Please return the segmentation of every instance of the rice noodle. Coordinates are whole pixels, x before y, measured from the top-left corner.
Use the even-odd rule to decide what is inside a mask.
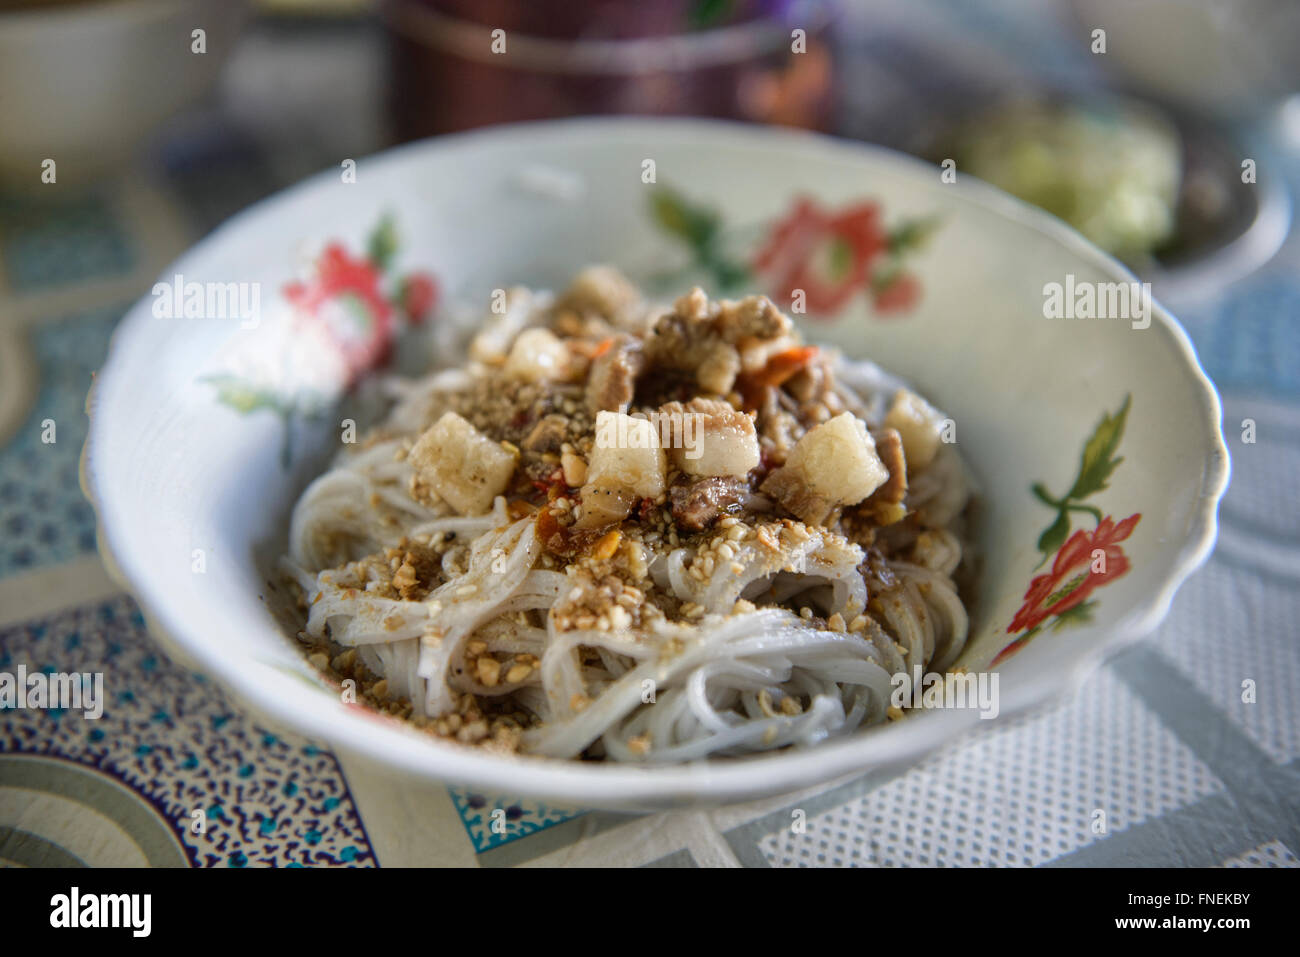
[[[965,644],[970,622],[953,578],[965,556],[961,517],[971,494],[964,468],[954,449],[943,445],[928,467],[910,473],[905,507],[914,520],[882,528],[864,544],[848,539],[842,529],[783,520],[773,499],[750,488],[738,497],[741,534],[726,538],[725,561],[704,554],[709,538],[672,532],[672,541],[623,525],[627,545],[645,558],[640,579],[626,573],[621,583],[644,596],[639,623],[616,627],[575,625],[571,607],[597,594],[601,581],[578,564],[557,562],[539,534],[534,510],[521,516],[503,494],[485,515],[458,515],[444,500],[413,494],[412,442],[446,409],[452,409],[481,373],[470,366],[391,386],[399,397],[387,421],[368,444],[342,452],[331,469],[311,483],[294,508],[284,569],[302,589],[307,610],[303,634],[308,643],[355,651],[367,670],[385,680],[386,698],[408,702],[410,714],[434,721],[464,709],[469,696],[480,706],[506,702],[530,718],[516,743],[521,751],[554,758],[598,756],[617,761],[674,762],[811,744],[887,720],[892,676],[918,665],[935,671],[950,668]],[[834,397],[871,427],[878,427],[897,380],[872,364],[836,361]],[[550,298],[514,306],[497,337],[549,321]],[[423,591],[415,598],[400,589],[397,568],[419,564]],[[785,393],[778,407],[797,410],[799,405]]]

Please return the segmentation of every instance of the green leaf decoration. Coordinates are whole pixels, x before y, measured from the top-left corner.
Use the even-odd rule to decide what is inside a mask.
[[[284,429],[281,444],[280,454],[281,466],[286,469],[292,464],[292,433],[294,416],[300,412],[297,401],[293,397],[255,386],[236,376],[228,374],[216,374],[199,379],[216,387],[218,401],[242,415],[265,409],[273,412],[282,420]]]
[[[839,236],[832,241],[830,252],[830,273],[835,280],[839,280],[849,273],[853,260],[853,249],[847,241]]]
[[[389,267],[398,247],[398,240],[394,218],[389,214],[385,214],[381,219],[369,236],[367,244],[367,257],[374,265],[382,271],[386,271]]]
[[[710,259],[704,264],[710,269],[718,283],[720,293],[733,293],[743,288],[750,281],[750,273],[746,267],[723,260]]]
[[[1114,415],[1104,415],[1084,447],[1079,475],[1066,498],[1077,500],[1106,489],[1108,480],[1123,459],[1114,456],[1123,436],[1131,400],[1131,394],[1126,397],[1122,406]]]
[[[870,279],[871,292],[876,296],[881,296],[905,275],[904,266],[907,255],[920,249],[941,224],[941,216],[932,216],[905,221],[897,226],[888,234],[886,244],[887,255],[883,257],[880,265],[876,267]]]
[[[1071,528],[1067,512],[1063,510],[1058,513],[1056,520],[1041,534],[1037,545],[1038,549],[1046,555],[1054,553],[1064,542],[1068,536]]]
[[[1070,502],[1064,507],[1068,511],[1089,513],[1099,525],[1103,517],[1101,510],[1093,506],[1087,504]]]
[[[665,231],[683,242],[691,249],[694,268],[710,273],[717,285],[719,294],[738,292],[750,279],[750,272],[745,265],[732,261],[721,249],[721,222],[715,211],[692,203],[679,192],[661,183],[651,194],[650,203],[653,219]]]
[[[206,377],[201,380],[209,383],[216,387],[218,401],[244,415],[260,409],[269,409],[281,414],[287,410],[286,399],[273,391],[251,385],[247,381],[233,375],[221,374]]]
[[[1079,501],[1107,488],[1109,479],[1123,459],[1115,454],[1123,437],[1131,401],[1130,393],[1115,414],[1105,413],[1084,446],[1078,474],[1069,492],[1059,500],[1041,483],[1034,483],[1031,487],[1032,495],[1057,512],[1056,520],[1039,536],[1038,547],[1043,554],[1040,566],[1064,543],[1071,531],[1070,512],[1086,512],[1099,524],[1103,516],[1099,509]]]
[[[1055,617],[1051,626],[1053,631],[1059,631],[1067,627],[1089,623],[1093,620],[1094,613],[1097,606],[1097,600],[1093,599],[1082,603],[1063,612]]]
[[[349,291],[338,295],[335,301],[343,307],[344,314],[348,316],[356,332],[362,336],[369,336],[374,326],[375,320],[369,302],[353,292]]]
[[[1031,487],[1031,492],[1045,504],[1054,509],[1061,510],[1064,504],[1062,501],[1054,498],[1042,483],[1034,483]]]
[[[651,206],[655,220],[668,232],[686,242],[703,259],[717,232],[719,222],[716,212],[692,204],[681,194],[671,188],[660,185],[651,195]]]
[[[888,250],[895,255],[899,255],[922,248],[941,224],[941,216],[934,215],[905,221],[894,228],[888,235]]]

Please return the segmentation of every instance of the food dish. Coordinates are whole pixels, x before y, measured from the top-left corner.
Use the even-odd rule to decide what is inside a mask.
[[[959,168],[1062,218],[1101,248],[1134,265],[1145,263],[1174,237],[1183,172],[1183,145],[1178,130],[1158,113],[1117,99],[1080,105],[1027,101],[1005,104],[966,124],[951,146]]]
[[[258,327],[221,319],[159,319],[147,295],[120,324],[89,401],[90,431],[84,459],[85,485],[97,509],[102,552],[168,651],[218,682],[269,726],[293,728],[393,777],[471,783],[482,793],[538,796],[580,807],[663,808],[751,799],[887,766],[902,767],[962,734],[1067,695],[1099,661],[1157,626],[1177,589],[1211,549],[1229,468],[1217,397],[1182,330],[1159,303],[1152,303],[1148,329],[1110,320],[1050,320],[1043,317],[1043,286],[1050,281],[1129,282],[1133,276],[1061,223],[969,177],[945,185],[935,167],[886,150],[808,135],[704,121],[586,120],[497,129],[416,144],[360,161],[358,183],[342,186],[334,169],[240,214],[163,271],[163,278],[261,283],[265,307]],[[234,352],[272,366],[294,340],[278,335],[279,291],[296,276],[301,255],[333,238],[358,251],[383,211],[400,211],[401,244],[390,268],[432,267],[445,302],[485,302],[503,282],[556,289],[588,262],[615,262],[641,283],[684,264],[683,251],[646,209],[656,190],[671,182],[739,231],[787,221],[799,195],[813,195],[821,212],[800,218],[800,229],[820,236],[858,221],[837,214],[867,198],[880,201],[891,219],[936,216],[942,221],[929,246],[908,263],[922,294],[909,313],[878,312],[860,295],[835,315],[795,317],[809,338],[897,373],[956,422],[956,447],[979,479],[981,516],[975,535],[981,562],[961,666],[986,671],[1000,655],[1000,714],[987,722],[973,709],[928,709],[861,734],[756,755],[650,765],[505,755],[442,740],[342,697],[308,662],[295,636],[302,622],[280,578],[294,503],[339,448],[341,414],[293,417],[267,393],[233,388],[221,402],[212,378]],[[1047,505],[1033,493],[1038,482],[1057,500],[1072,490],[1088,440],[1104,425],[1101,447],[1113,445],[1125,395],[1131,395],[1116,456],[1125,460],[1084,503],[1114,520],[1103,528],[1085,511]],[[1124,555],[1127,568],[1067,608],[1057,593],[1074,577],[1080,534]],[[539,169],[574,189],[536,191]],[[640,178],[646,157],[657,163],[657,188]]]
[[[619,272],[600,267],[585,270],[558,298],[515,288],[483,322],[463,366],[400,384],[401,398],[383,424],[340,451],[331,468],[308,487],[294,509],[286,568],[298,584],[307,618],[301,637],[337,681],[355,680],[367,701],[440,736],[493,749],[556,757],[665,762],[805,745],[904,715],[891,701],[895,675],[949,668],[965,645],[969,619],[953,576],[972,571],[964,536],[969,484],[959,453],[942,439],[946,417],[874,365],[805,345],[793,322],[764,295],[712,302],[698,286],[667,308],[654,308]]]

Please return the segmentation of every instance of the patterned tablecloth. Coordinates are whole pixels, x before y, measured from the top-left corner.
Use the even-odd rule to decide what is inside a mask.
[[[108,581],[95,552],[93,513],[78,488],[78,460],[85,435],[84,396],[117,320],[174,255],[235,209],[340,155],[360,155],[355,125],[293,126],[268,145],[219,116],[194,121],[197,130],[153,165],[87,195],[0,199],[0,447],[0,671],[104,672],[107,701],[100,721],[51,710],[0,710],[0,863],[254,865],[552,864],[970,866],[1103,865],[1296,866],[1300,849],[1300,386],[1300,238],[1256,274],[1180,312],[1222,394],[1235,476],[1222,510],[1223,532],[1213,560],[1184,586],[1167,621],[1152,638],[1098,671],[1072,700],[953,745],[919,765],[753,804],[643,816],[593,812],[404,781],[247,717],[219,688],[166,659],[153,647],[135,603]],[[1279,124],[1269,135],[1273,154],[1293,158],[1259,169],[1300,189],[1300,133]],[[330,90],[351,89],[362,102],[373,76],[364,52],[332,60]],[[1243,420],[1255,420],[1255,443],[1241,442]],[[506,810],[504,834],[489,827],[496,808]],[[1255,700],[1242,702],[1242,681],[1255,681]]]

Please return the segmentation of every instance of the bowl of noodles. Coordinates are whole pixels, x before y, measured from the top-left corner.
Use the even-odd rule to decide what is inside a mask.
[[[583,120],[508,127],[413,144],[316,177],[237,216],[175,263],[122,323],[91,397],[85,476],[108,564],[138,599],[158,639],[265,717],[406,774],[594,807],[652,808],[753,798],[918,758],[947,740],[1067,694],[1105,656],[1155,627],[1180,584],[1209,553],[1228,470],[1217,397],[1182,330],[1131,274],[1060,223],[994,190],[884,150],[814,136],[701,121]]]

